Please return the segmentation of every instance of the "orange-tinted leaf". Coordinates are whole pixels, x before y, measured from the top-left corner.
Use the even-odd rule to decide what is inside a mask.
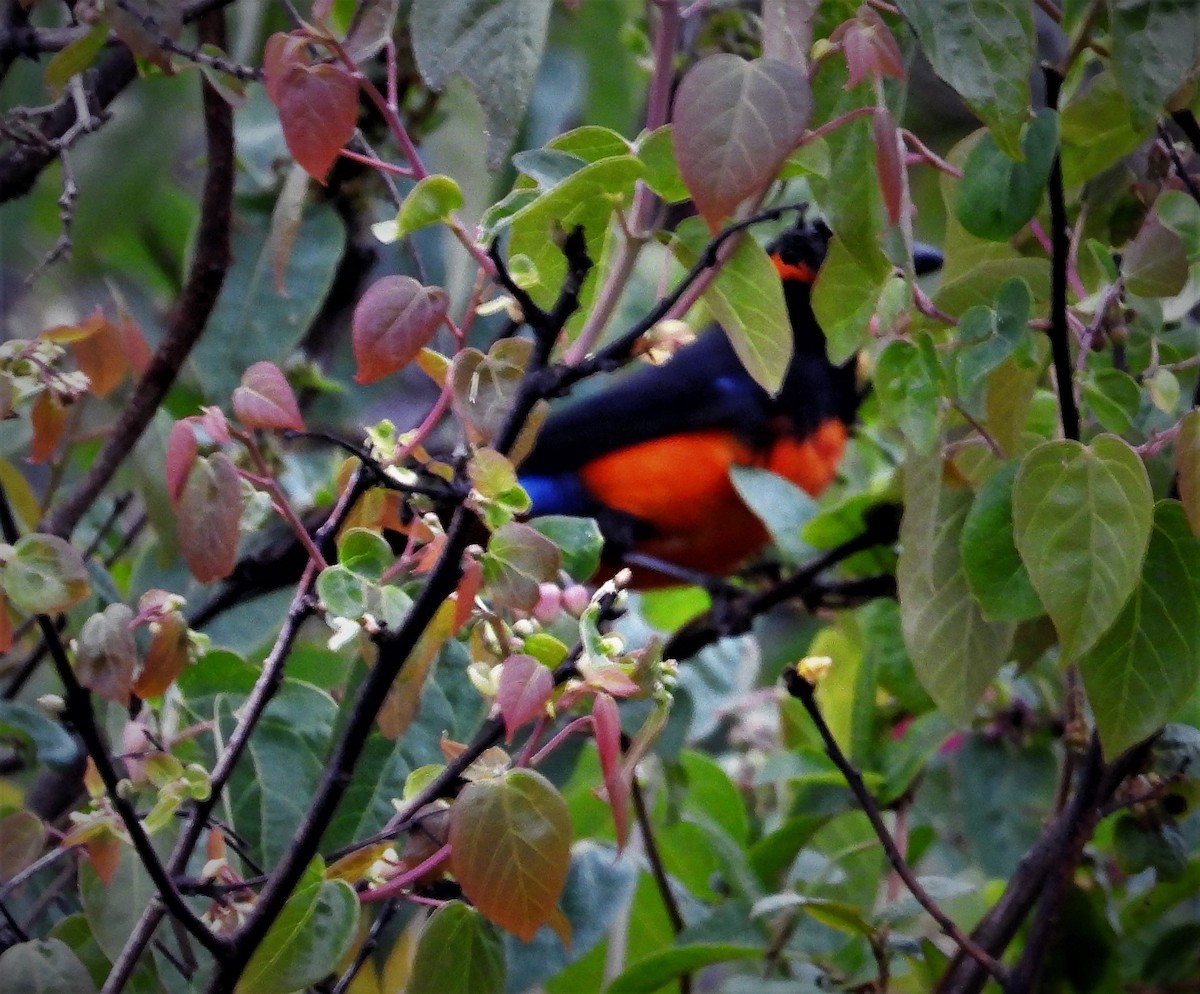
[[[67,409],[50,390],[44,390],[36,397],[31,410],[32,438],[30,462],[36,464],[44,462],[52,455],[59,445],[66,427],[67,419]]]
[[[785,158],[797,146],[812,113],[811,90],[806,75],[791,65],[771,59],[748,61],[731,54],[717,54],[706,57],[689,70],[680,85],[674,101],[673,144],[682,179],[709,228],[715,231],[740,202],[773,180]]]
[[[527,722],[545,714],[545,706],[554,692],[554,679],[550,669],[529,655],[518,654],[510,656],[504,661],[499,682],[497,701],[506,729],[507,741],[511,741],[515,731]]]
[[[121,350],[128,364],[138,376],[144,374],[152,359],[152,353],[138,323],[128,312],[122,308],[119,312],[119,329],[121,340]]]
[[[78,636],[75,666],[80,683],[105,699],[126,707],[130,699],[133,675],[137,660],[137,651],[130,625],[134,614],[125,604],[111,604],[102,612],[94,614],[86,620]]]
[[[363,384],[370,383],[402,368],[415,358],[431,338],[446,315],[448,304],[448,295],[440,287],[427,287],[408,276],[389,276],[376,281],[364,294],[355,309],[352,324],[353,346],[358,368],[356,381]]]
[[[528,769],[515,769],[495,779],[467,784],[452,807],[450,821],[451,867],[466,896],[482,914],[528,943],[540,927],[550,921],[566,879],[570,858],[570,817],[564,798],[542,775]]]
[[[123,847],[120,839],[108,825],[102,825],[103,830],[95,833],[88,838],[84,845],[88,860],[99,878],[106,886],[111,883],[119,865]]]
[[[422,689],[440,650],[450,637],[455,605],[445,600],[439,607],[410,654],[398,677],[389,689],[388,698],[379,720],[380,729],[387,738],[395,741],[410,727],[418,712]]]
[[[621,768],[621,734],[619,710],[616,701],[608,693],[598,693],[595,698],[592,711],[593,729],[609,805],[613,815],[618,849],[623,849],[628,837],[628,812],[629,788]]]
[[[901,220],[905,186],[904,165],[896,125],[889,111],[883,107],[876,107],[872,119],[877,174],[890,225],[897,225]]]
[[[277,107],[287,146],[299,165],[315,179],[323,183],[343,147],[351,137],[356,126],[358,105],[358,84],[346,69],[338,65],[322,64],[307,66],[292,64],[277,84]]]
[[[236,563],[242,505],[241,483],[232,461],[222,451],[209,456],[196,459],[175,509],[179,523],[180,547],[188,567],[198,581],[205,583],[228,576]]]
[[[165,475],[169,499],[175,504],[180,499],[198,449],[191,418],[176,422],[171,428],[166,448]]]
[[[99,397],[106,397],[122,380],[130,368],[124,353],[121,329],[107,320],[98,307],[88,322],[93,325],[92,333],[73,343],[72,350],[79,368],[90,378],[92,393]]]
[[[158,623],[158,629],[154,634],[141,669],[133,685],[133,692],[142,699],[160,696],[167,690],[183,670],[188,660],[188,626],[182,614],[176,610],[166,614]]]
[[[62,345],[72,345],[93,335],[106,323],[101,308],[97,308],[80,323],[68,325],[57,325],[45,330],[39,335],[39,339]]]
[[[455,611],[452,634],[456,634],[471,616],[475,606],[475,599],[483,582],[482,566],[476,558],[470,558],[464,564],[462,574],[455,595]]]
[[[855,18],[841,24],[830,37],[831,42],[841,42],[849,71],[847,89],[857,85],[867,78],[878,78],[885,75],[901,80],[905,79],[904,60],[897,41],[878,12],[865,4],[859,8]]]
[[[232,401],[234,411],[245,427],[254,428],[304,430],[304,425],[295,396],[282,372],[271,362],[263,361],[254,364],[244,373],[239,387],[233,391]]]

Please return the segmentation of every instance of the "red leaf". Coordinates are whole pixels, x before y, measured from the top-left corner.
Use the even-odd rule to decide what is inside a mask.
[[[291,69],[307,67],[307,38],[302,34],[275,33],[269,37],[265,45],[263,60],[264,84],[268,97],[276,107],[280,105],[283,81]]]
[[[768,58],[749,62],[731,54],[716,54],[703,59],[690,70],[681,83],[674,101],[673,145],[681,176],[709,228],[715,231],[740,202],[773,180],[786,156],[797,146],[812,113],[811,89],[805,75],[791,65]]]
[[[232,461],[221,451],[209,456],[196,459],[175,509],[179,523],[180,549],[193,576],[203,584],[230,575],[236,562],[242,506],[241,483]]]
[[[219,445],[229,444],[231,440],[228,427],[228,423],[224,413],[219,407],[211,406],[204,406],[195,420],[213,442]]]
[[[841,43],[849,72],[847,89],[857,85],[867,77],[876,78],[886,75],[901,80],[905,78],[904,59],[895,38],[877,11],[863,4],[859,9],[856,17],[838,26],[830,37],[831,42]]]
[[[304,424],[294,395],[282,372],[271,362],[263,361],[254,364],[244,373],[239,387],[234,390],[232,400],[234,412],[247,428],[283,429],[304,430]]]
[[[408,276],[389,276],[379,280],[368,289],[355,308],[352,325],[353,346],[358,368],[355,380],[361,384],[371,383],[407,365],[429,341],[447,313],[448,297],[440,287],[427,287]]]
[[[57,448],[65,430],[67,418],[67,408],[48,390],[44,390],[34,401],[31,411],[31,422],[33,430],[31,452],[29,459],[30,463],[39,464],[47,460]]]
[[[0,588],[0,653],[6,653],[11,650],[14,639],[14,629],[9,611],[7,598],[4,591]]]
[[[147,343],[140,327],[133,317],[122,309],[119,316],[119,328],[121,339],[121,351],[132,370],[139,376],[145,373],[152,359],[152,352]]]
[[[165,475],[169,498],[173,504],[177,503],[183,491],[193,462],[197,453],[197,444],[192,424],[192,419],[188,418],[175,423],[170,432],[166,448]]]
[[[345,68],[325,63],[312,66],[290,65],[275,87],[278,97],[276,103],[287,146],[299,165],[315,179],[323,183],[343,147],[353,134],[357,122],[358,84]]]
[[[883,107],[876,107],[872,119],[877,174],[890,225],[897,225],[902,216],[905,182],[904,165],[895,123],[887,109]]]
[[[621,770],[621,733],[619,711],[616,701],[606,693],[598,693],[594,700],[592,716],[594,733],[609,804],[613,814],[618,849],[623,849],[628,835],[628,811],[629,789]]]
[[[554,678],[550,669],[529,655],[518,654],[510,656],[504,661],[498,688],[497,701],[506,729],[507,741],[511,741],[515,731],[527,722],[545,714],[545,706],[554,692]]]

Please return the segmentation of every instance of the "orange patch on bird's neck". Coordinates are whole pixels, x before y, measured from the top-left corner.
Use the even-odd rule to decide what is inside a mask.
[[[771,256],[772,263],[780,277],[785,280],[793,280],[812,285],[816,278],[816,270],[804,263],[796,264],[785,262],[780,255],[776,254]]]

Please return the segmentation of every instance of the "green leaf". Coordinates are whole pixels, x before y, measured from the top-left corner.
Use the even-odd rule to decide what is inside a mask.
[[[631,199],[635,182],[644,172],[643,164],[626,149],[624,154],[601,159],[582,168],[556,186],[519,209],[510,217],[511,235],[508,255],[526,255],[537,272],[537,282],[526,289],[541,306],[550,307],[557,297],[566,273],[566,262],[556,241],[560,232],[568,232],[581,224],[583,228],[589,259],[601,260],[609,222],[616,206]],[[585,283],[585,291],[581,299],[584,311],[594,292],[595,276],[594,270]]]
[[[42,533],[32,533],[24,536],[15,543],[7,560],[0,568],[0,583],[13,605],[28,613],[52,614],[64,611],[86,598],[90,592],[87,570],[82,557],[68,542],[56,536]]]
[[[1174,296],[1182,291],[1187,282],[1189,270],[1187,254],[1183,240],[1177,233],[1164,225],[1152,214],[1123,254],[1121,263],[1126,289],[1139,296],[1157,298]]]
[[[1060,635],[1063,663],[1075,662],[1102,636],[1137,585],[1150,536],[1154,505],[1146,469],[1137,455],[1121,438],[1102,434],[1089,447],[1070,439],[1043,443],[1025,457],[1014,485],[1013,510],[1016,544],[1033,585]]]
[[[916,674],[937,705],[958,723],[970,720],[978,700],[1007,657],[1015,628],[1011,622],[989,622],[983,615],[970,590],[960,552],[961,532],[972,502],[969,490],[954,490],[942,485],[942,460],[936,455],[909,459],[904,472],[905,512],[901,527],[901,552],[897,573],[904,639]]]
[[[57,938],[17,942],[9,947],[0,956],[0,989],[23,994],[93,994],[97,989],[84,965],[65,943]]]
[[[483,578],[493,596],[500,604],[530,611],[537,602],[539,595],[539,584],[556,578],[561,559],[559,551],[552,541],[529,525],[513,522],[502,526],[493,533],[482,559]]]
[[[548,515],[531,520],[530,525],[556,545],[561,553],[563,569],[574,579],[580,582],[586,582],[598,570],[604,538],[594,519],[562,516]]]
[[[638,156],[645,166],[644,181],[666,204],[678,203],[688,199],[689,194],[680,174],[672,143],[672,127],[668,124],[642,136],[638,143]]]
[[[1154,204],[1154,211],[1162,224],[1180,236],[1183,241],[1189,262],[1194,262],[1200,259],[1200,205],[1188,194],[1179,190],[1164,190],[1158,197]]]
[[[1110,628],[1078,662],[1105,753],[1110,758],[1157,730],[1192,694],[1200,677],[1200,660],[1195,649],[1200,642],[1200,540],[1192,534],[1180,503],[1165,500],[1155,506],[1154,525],[1138,585]]]
[[[762,957],[763,947],[713,943],[691,945],[663,950],[640,960],[622,973],[605,988],[606,994],[642,994],[662,988],[680,976],[691,973],[711,964]]]
[[[188,358],[190,367],[210,400],[225,399],[240,383],[243,373],[256,362],[267,359],[282,367],[324,303],[344,250],[346,230],[331,205],[312,207],[300,221],[280,286],[276,286],[271,256],[277,251],[270,239],[270,216],[239,203],[235,208],[238,221],[232,232],[232,264],[205,332]]]
[[[772,540],[788,561],[800,562],[812,553],[811,547],[802,537],[803,529],[818,513],[818,504],[809,494],[783,477],[764,469],[745,466],[731,466],[730,477],[739,496],[767,528]]]
[[[1020,127],[1029,114],[1030,100],[1029,76],[1035,65],[1036,40],[1031,5],[1003,0],[901,0],[899,7],[914,30],[935,72],[964,98],[967,104],[990,128],[1000,149],[1013,159],[1021,158]]]
[[[323,880],[324,864],[316,857],[306,869],[303,877],[251,959],[236,989],[237,994],[285,994],[306,988],[329,975],[346,952],[357,931],[359,904],[355,890],[345,880]]]
[[[57,98],[65,88],[71,77],[88,69],[104,46],[107,40],[109,28],[108,22],[101,17],[87,33],[71,42],[54,55],[46,64],[42,80],[52,95]]]
[[[959,398],[968,411],[977,416],[982,416],[984,408],[984,388],[988,375],[1006,359],[1028,343],[1028,322],[1032,305],[1031,293],[1027,284],[1020,278],[1006,280],[998,292],[994,308],[978,306],[970,308],[960,319],[959,332],[961,346],[958,352],[955,366]]]
[[[386,541],[376,532],[363,528],[355,528],[347,529],[339,538],[337,550],[339,564],[356,576],[369,581],[378,582],[395,560],[395,555]]]
[[[411,976],[405,989],[408,994],[501,994],[505,989],[506,970],[504,948],[495,926],[474,909],[459,901],[452,901],[435,910],[422,931],[414,954]]]
[[[69,770],[79,758],[79,748],[73,739],[59,723],[52,720],[37,708],[15,701],[0,700],[0,737],[21,748],[31,751],[38,760],[60,770]]]
[[[570,866],[571,820],[563,797],[542,775],[527,769],[514,769],[497,778],[467,784],[451,809],[449,841],[452,847],[451,867],[466,896],[485,916],[527,942],[552,918]]]
[[[527,106],[544,47],[551,5],[550,0],[413,0],[409,23],[414,54],[421,73],[432,88],[442,90],[451,74],[464,77],[485,113],[488,169],[497,170],[516,137]]]
[[[876,243],[854,253],[838,234],[830,242],[826,258],[812,292],[812,307],[818,322],[826,335],[828,356],[833,364],[845,363],[858,352],[868,338],[870,321],[874,315],[877,302],[887,280],[891,279],[892,267]]]
[[[401,237],[414,231],[443,221],[453,212],[463,207],[464,201],[462,191],[453,179],[444,175],[431,175],[420,180],[404,198],[397,216],[397,237]]]
[[[1200,410],[1192,410],[1182,418],[1174,449],[1175,462],[1180,500],[1193,534],[1200,537]]]
[[[1091,373],[1083,383],[1082,394],[1096,418],[1107,431],[1116,434],[1123,434],[1130,430],[1141,403],[1141,390],[1136,382],[1127,373],[1114,369],[1100,369]]]
[[[101,880],[90,863],[81,863],[79,870],[79,893],[83,910],[96,942],[111,962],[115,962],[135,928],[145,908],[157,898],[157,889],[141,862],[129,848],[122,852],[111,879],[107,883]]]
[[[587,165],[590,161],[577,155],[554,148],[544,148],[519,152],[512,157],[512,163],[517,170],[534,181],[539,192],[545,192],[553,188]],[[615,154],[625,154],[623,149]]]
[[[974,499],[963,526],[960,538],[963,567],[969,584],[985,618],[992,621],[1019,621],[1041,616],[1044,610],[1018,553],[1013,534],[1012,507],[1013,486],[1021,464],[1017,460],[1002,466],[984,485]]]
[[[1137,128],[1148,128],[1161,111],[1165,101],[1184,85],[1185,81],[1193,79],[1200,61],[1200,24],[1195,5],[1189,0],[1108,0],[1113,73],[1129,101],[1131,118]]]
[[[1125,874],[1133,875],[1151,867],[1156,870],[1160,879],[1166,881],[1179,880],[1188,865],[1189,845],[1177,826],[1170,824],[1150,825],[1140,824],[1138,820],[1127,815],[1118,819],[1113,836],[1113,846],[1118,865]]]
[[[968,157],[955,205],[955,216],[969,233],[991,241],[1004,241],[1018,232],[1035,214],[1041,202],[1058,144],[1058,116],[1053,110],[1042,109],[1028,127],[1021,144],[1024,153],[1022,161],[1015,161],[997,143],[990,131],[975,146]]]
[[[752,377],[771,393],[779,391],[792,356],[794,337],[787,312],[780,280],[765,250],[753,239],[746,237],[741,240],[705,293],[705,301],[722,326],[739,358]],[[673,248],[684,265],[692,266],[707,243],[709,237],[699,222],[684,222],[677,230]]]
[[[944,377],[929,335],[920,335],[916,344],[900,338],[888,344],[879,356],[874,376],[875,387],[880,399],[881,416],[899,429],[911,448],[920,455],[929,455],[937,443],[942,429],[941,388]]]
[[[1128,105],[1110,71],[1104,71],[1086,84],[1062,109],[1060,118],[1062,166],[1065,186],[1070,189],[1097,175],[1136,149],[1145,137],[1131,125]]]

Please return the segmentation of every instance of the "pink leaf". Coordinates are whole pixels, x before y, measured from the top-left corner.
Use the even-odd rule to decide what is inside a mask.
[[[180,549],[193,576],[203,584],[228,576],[236,565],[242,504],[241,482],[233,463],[222,451],[213,455],[196,459],[175,508],[178,520]]]
[[[231,440],[228,427],[228,423],[224,413],[219,407],[211,406],[204,406],[195,420],[215,444],[222,445],[229,444]]]
[[[234,412],[244,425],[249,428],[284,429],[304,430],[304,424],[294,395],[283,374],[273,363],[264,361],[253,364],[243,375],[240,386],[233,391],[232,400]]]
[[[709,228],[715,231],[741,202],[773,180],[785,158],[797,145],[812,114],[811,88],[804,74],[791,65],[768,58],[750,62],[731,54],[716,54],[699,61],[685,76],[675,97],[673,145],[681,176]]]
[[[504,662],[498,687],[497,702],[505,724],[507,741],[511,741],[515,731],[527,722],[545,714],[545,706],[554,691],[553,675],[549,668],[529,655],[517,654],[508,657]]]
[[[436,287],[427,287],[408,276],[389,276],[379,280],[366,291],[355,309],[352,325],[353,346],[358,368],[355,380],[361,384],[371,383],[403,367],[411,361],[429,341],[447,313],[448,297],[443,289]]]
[[[877,78],[886,75],[901,80],[905,78],[904,59],[895,38],[877,11],[863,4],[859,9],[856,17],[838,26],[830,37],[831,42],[841,43],[849,72],[847,89],[857,85],[867,78]]]
[[[190,417],[176,422],[171,429],[166,448],[165,475],[169,498],[173,504],[178,502],[185,486],[192,465],[197,453],[197,444]]]
[[[616,701],[607,693],[598,693],[594,700],[592,716],[594,732],[609,805],[612,811],[619,850],[624,847],[628,834],[628,809],[629,787],[621,771],[621,735],[619,711]]]

